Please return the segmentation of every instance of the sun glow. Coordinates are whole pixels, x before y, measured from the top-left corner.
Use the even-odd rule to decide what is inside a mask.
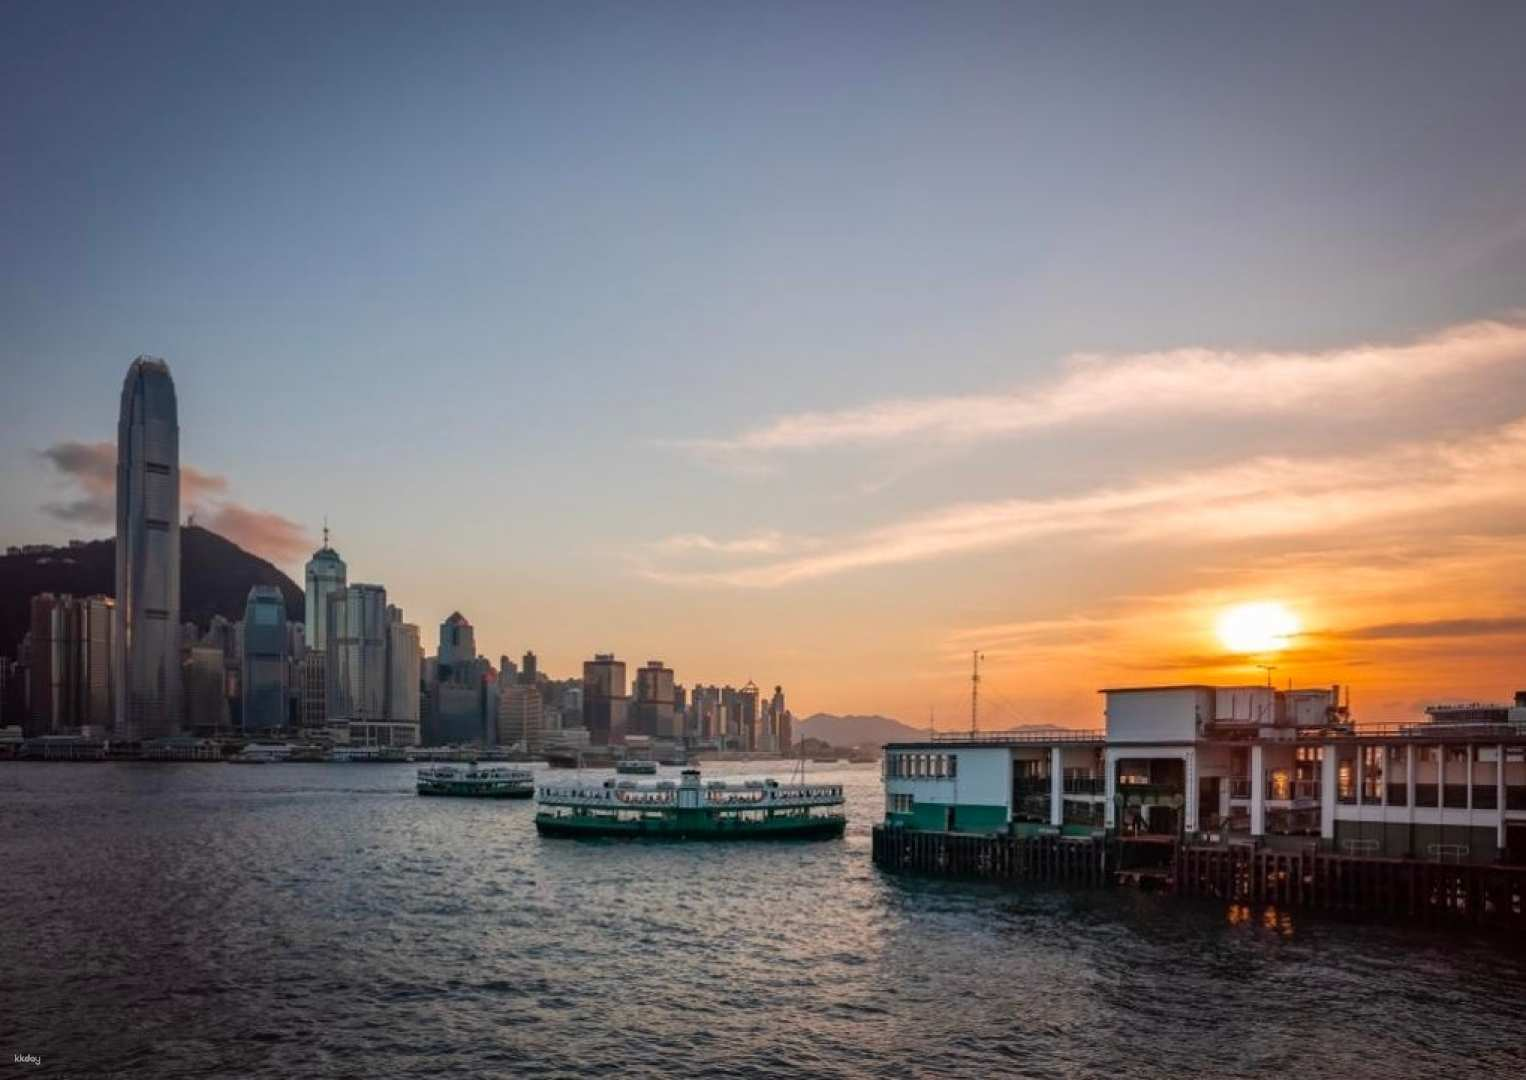
[[[1300,631],[1301,625],[1297,617],[1283,604],[1275,602],[1257,602],[1238,605],[1225,611],[1217,621],[1217,631],[1220,641],[1228,651],[1241,654],[1255,654],[1279,651],[1287,647],[1289,639]]]

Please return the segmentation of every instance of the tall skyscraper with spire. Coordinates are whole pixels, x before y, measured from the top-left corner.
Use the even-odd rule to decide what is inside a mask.
[[[181,726],[181,667],[178,644],[180,628],[180,554],[178,420],[175,388],[166,362],[142,355],[132,363],[124,381],[120,407],[117,473],[116,567],[113,651],[116,670],[115,728],[121,737],[148,738],[172,734]]]
[[[330,546],[328,525],[325,519],[323,530],[323,544],[306,564],[305,619],[305,639],[307,648],[321,653],[326,650],[329,633],[327,597],[333,592],[344,590],[347,585],[347,567],[337,552]]]

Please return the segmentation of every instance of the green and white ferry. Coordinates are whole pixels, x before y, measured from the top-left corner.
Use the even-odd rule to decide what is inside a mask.
[[[597,783],[550,784],[539,787],[536,826],[541,835],[571,837],[620,837],[662,839],[773,839],[838,837],[845,831],[844,796],[840,785],[796,783],[782,784],[773,779],[736,782],[714,781],[702,784],[698,769],[685,769],[678,784],[670,780],[650,782],[610,779]]]
[[[436,795],[468,797],[522,799],[531,797],[534,792],[534,774],[528,770],[501,766],[479,767],[474,764],[438,764],[419,769],[417,775],[417,791],[419,795]]]

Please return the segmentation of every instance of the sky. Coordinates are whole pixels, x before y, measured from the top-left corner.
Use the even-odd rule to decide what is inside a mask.
[[[669,662],[681,682],[783,683],[794,711],[879,712],[918,724],[967,725],[971,652],[984,650],[982,725],[1100,725],[1098,687],[1203,681],[1348,685],[1359,720],[1411,720],[1426,701],[1505,698],[1526,681],[1526,7],[1516,4],[233,4],[11,4],[0,10],[0,508],[0,544],[107,536],[117,404],[127,364],[140,352],[168,359],[179,393],[184,510],[299,577],[326,515],[352,580],[379,582],[432,643],[440,620],[460,609],[490,657],[535,649],[552,676],[571,676],[594,651]],[[1229,607],[1280,603],[1300,630],[1264,656],[1229,652],[1214,628]]]

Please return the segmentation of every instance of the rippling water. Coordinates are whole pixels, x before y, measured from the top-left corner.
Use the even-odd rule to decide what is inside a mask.
[[[812,778],[844,783],[850,796],[850,834],[842,841],[723,845],[539,840],[530,803],[417,798],[409,766],[50,765],[0,764],[0,1063],[28,1075],[321,1076],[466,1074],[816,1076],[1485,1076],[1518,1075],[1526,1062],[1526,953],[1503,939],[1321,921],[1297,914],[1231,909],[1116,890],[1084,893],[886,878],[869,863],[869,833],[883,800],[875,766],[813,771]],[[12,1065],[15,1053],[40,1056],[41,1067]]]

